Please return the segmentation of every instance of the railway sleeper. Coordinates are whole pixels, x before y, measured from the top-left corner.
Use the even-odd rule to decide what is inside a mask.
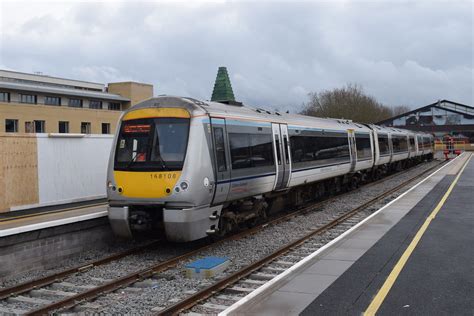
[[[97,286],[91,285],[75,285],[71,283],[67,282],[62,282],[58,283],[53,283],[51,286],[52,289],[56,289],[61,290],[65,288],[70,289],[76,292],[81,292],[83,291],[92,289],[96,287]]]
[[[267,266],[268,267],[262,267],[260,270],[264,272],[274,273],[275,274],[279,274],[285,271],[285,269],[281,268],[279,268]]]
[[[87,303],[80,304],[73,307],[73,311],[76,312],[87,312],[94,311],[98,311],[103,308],[102,307],[101,305],[96,303],[92,303],[86,302]]]
[[[248,278],[258,280],[267,280],[267,281],[272,279],[276,276],[273,274],[269,274],[261,272],[255,272],[257,273],[252,273],[252,274],[248,276]]]
[[[236,293],[234,294],[241,293],[247,294],[252,292],[255,290],[252,288],[247,288],[236,286],[235,285],[231,287],[225,289],[226,292],[231,293]]]
[[[317,242],[313,241],[314,242],[309,241],[308,243],[311,247],[315,248],[319,248],[318,249],[322,247],[323,245],[324,247],[324,243],[322,243],[318,241]]]
[[[228,301],[235,302],[241,299],[241,296],[236,296],[221,294],[214,296],[215,299],[224,300]]]
[[[218,311],[222,311],[228,308],[228,306],[216,304],[205,302],[207,303],[205,303],[199,306],[205,307],[204,308]]]
[[[261,280],[246,279],[242,279],[244,280],[240,280],[239,283],[244,284],[245,284],[253,286],[259,286],[264,284],[268,282]]]
[[[311,253],[301,253],[295,252],[295,255],[299,256],[298,257],[298,262],[302,260],[310,254]]]
[[[295,249],[295,251],[304,252],[313,252],[318,248],[314,247],[308,247],[302,246],[302,247]]]
[[[102,284],[107,283],[113,281],[112,279],[108,279],[95,277],[93,277],[89,279],[93,282],[94,282],[98,284]]]
[[[143,288],[139,287],[124,287],[126,288],[121,288],[116,290],[115,292],[131,293],[139,293],[143,292]]]
[[[299,261],[303,258],[314,252],[317,249],[312,250],[308,249],[306,250],[296,249],[292,251],[292,253],[294,256],[299,258],[298,261]]]
[[[355,220],[353,216],[352,219],[349,219],[345,221],[345,223],[350,224],[355,224],[359,222],[356,218]]]
[[[278,260],[274,262],[276,264],[285,266],[290,267],[294,265],[296,263],[294,262],[285,261],[281,260]]]
[[[289,254],[285,255],[282,259],[284,259],[286,261],[293,262],[293,264],[295,264],[301,260],[300,256],[295,256],[294,253]]]
[[[336,230],[336,228],[331,231],[334,235],[335,234],[339,235],[345,232],[346,231],[348,230],[343,228],[338,227]]]
[[[33,297],[69,297],[74,296],[78,294],[77,292],[73,292],[57,290],[39,289],[34,289],[36,290],[31,290],[28,294]]]
[[[200,313],[189,311],[188,311],[185,313],[181,315],[186,316],[207,316],[207,314]]]
[[[18,296],[11,297],[6,301],[13,303],[23,303],[35,305],[48,305],[52,303],[52,302],[53,301],[40,298],[25,296],[20,295]]]

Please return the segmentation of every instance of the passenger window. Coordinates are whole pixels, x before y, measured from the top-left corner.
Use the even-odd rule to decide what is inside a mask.
[[[257,167],[270,166],[274,164],[273,150],[273,146],[271,134],[254,134],[234,133],[230,133],[229,136],[231,153],[232,169],[254,168]]]
[[[277,159],[278,165],[281,165],[281,159],[280,146],[279,135],[275,134],[275,139],[277,155]]]
[[[285,156],[286,164],[289,164],[289,160],[288,145],[288,139],[286,134],[284,137],[284,144]]]
[[[413,151],[415,150],[415,142],[414,137],[410,136],[410,150]]]
[[[390,154],[390,152],[388,136],[387,134],[378,134],[378,139],[379,151],[380,155],[386,155]]]
[[[422,150],[426,149],[425,146],[424,137],[420,136],[418,136],[418,141],[419,149]]]
[[[364,134],[356,133],[355,138],[356,136],[357,157],[359,159],[364,159],[371,158],[372,154],[370,139],[370,137],[368,134]]]
[[[225,153],[225,148],[224,135],[223,128],[219,127],[214,127],[214,134],[216,155],[216,159],[218,172],[223,172],[227,170],[227,167]]]
[[[402,151],[401,150],[399,137],[398,139],[397,137],[392,135],[392,145],[393,151],[394,153]]]
[[[328,133],[324,136],[308,136],[292,135],[290,138],[292,161],[293,163],[308,162],[315,161],[317,165],[322,165],[336,162],[339,163],[344,163],[349,161],[350,154],[349,151],[349,144],[347,135]]]
[[[406,136],[392,135],[392,140],[393,152],[396,153],[404,152],[408,151],[408,144]]]

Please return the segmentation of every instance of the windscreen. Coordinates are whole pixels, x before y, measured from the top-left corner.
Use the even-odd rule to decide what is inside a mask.
[[[122,122],[116,148],[114,170],[153,171],[173,171],[182,170],[184,160],[186,152],[189,127],[189,118],[150,118],[131,120]]]

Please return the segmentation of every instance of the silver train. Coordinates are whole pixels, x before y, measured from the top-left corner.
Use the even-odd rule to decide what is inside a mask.
[[[179,242],[193,241],[211,235],[222,235],[265,220],[268,215],[291,206],[298,206],[320,197],[353,188],[370,179],[376,179],[392,171],[433,157],[433,137],[428,134],[334,119],[327,119],[255,109],[236,103],[228,104],[198,101],[190,98],[164,96],[147,100],[131,108],[122,115],[115,137],[108,166],[107,190],[109,203],[109,219],[113,230],[118,236],[129,237],[146,232],[164,231],[168,240]]]

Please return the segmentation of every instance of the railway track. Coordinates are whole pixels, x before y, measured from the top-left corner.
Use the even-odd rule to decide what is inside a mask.
[[[113,280],[93,280],[96,284],[85,286],[76,285],[61,281],[68,276],[86,271],[91,268],[115,261],[132,254],[138,253],[147,249],[150,245],[145,246],[141,249],[136,249],[71,269],[66,270],[54,275],[8,288],[0,290],[0,302],[8,304],[13,303],[12,307],[2,307],[4,311],[9,310],[17,314],[41,315],[60,310],[68,310],[82,303],[82,311],[89,308],[94,311],[93,304],[83,304],[105,294],[120,289],[135,291],[129,287],[134,283],[146,280],[187,260],[226,241],[239,239],[260,231],[264,226],[275,225],[281,222],[286,221],[297,215],[316,210],[322,205],[349,193],[344,193],[313,204],[277,218],[271,221],[218,241],[193,250],[143,269]],[[224,290],[244,277],[248,277],[246,285],[236,288],[245,288],[239,292],[234,287],[234,292],[242,294],[248,292],[254,287],[262,285],[266,279],[296,262],[298,256],[294,256],[295,260],[288,258],[281,260],[270,259],[266,257],[251,265],[214,284],[203,290],[191,295],[160,313],[165,314],[171,314],[188,309],[200,302],[210,297],[213,292]],[[279,255],[286,253],[297,244],[304,244],[309,235],[316,235],[334,228],[328,223],[324,223],[324,229],[320,227],[304,236],[306,239],[297,240],[293,245],[279,249]],[[439,167],[439,163],[416,176],[368,203],[372,204],[397,191],[435,168]],[[377,181],[370,183],[363,187],[370,187],[406,172],[411,172],[409,169],[401,173],[394,174]],[[16,304],[32,304],[32,309],[27,310],[17,309]],[[340,218],[335,218],[332,222],[340,223],[343,217],[347,219],[348,214],[341,214]],[[226,305],[204,302],[204,309],[216,304],[220,308]],[[280,264],[278,268],[264,267],[274,261]],[[274,273],[257,273],[251,277],[257,269],[265,269]],[[219,301],[227,298],[228,303],[232,301],[227,294],[220,294]],[[308,244],[305,251],[314,251],[312,247],[319,244]],[[355,213],[360,211],[362,206],[367,207],[367,203],[358,208],[351,217],[355,219]],[[45,300],[44,297],[51,297]]]
[[[22,301],[28,301],[28,299],[21,295],[27,293],[31,294],[29,296],[33,297],[36,295],[41,295],[41,288],[52,286],[54,287],[54,284],[58,284],[67,277],[75,274],[84,272],[95,267],[98,267],[121,259],[133,255],[146,251],[155,247],[161,243],[159,240],[150,242],[144,245],[140,246],[93,261],[70,268],[54,274],[30,281],[25,282],[11,287],[0,289],[0,301],[6,301],[12,298],[17,298],[12,300],[20,302]],[[0,307],[0,314],[8,313],[8,308],[5,309]],[[54,295],[53,291],[46,290],[42,292],[47,295],[48,294]],[[24,310],[17,310],[19,314],[23,314]],[[57,296],[61,296],[61,292],[57,292]],[[62,295],[67,295],[67,292],[63,292]],[[13,308],[14,312],[17,309]]]

